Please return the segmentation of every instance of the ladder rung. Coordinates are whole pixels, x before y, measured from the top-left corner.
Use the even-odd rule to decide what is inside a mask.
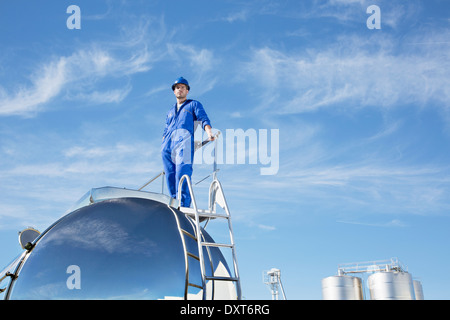
[[[179,210],[184,213],[189,214],[195,214],[195,210],[194,208],[186,207],[181,207]],[[210,213],[212,212],[208,210],[198,209],[198,212],[201,213]]]
[[[183,229],[180,229],[183,234],[190,237],[191,238],[196,241],[197,241],[197,238],[195,236]]]
[[[198,256],[188,252],[186,254],[191,257],[199,261],[200,261],[200,258]]]
[[[199,217],[202,218],[212,218],[210,219],[221,218],[228,219],[229,217],[229,215],[225,214],[219,214],[206,210],[199,209],[198,212]],[[193,218],[195,218],[195,210],[196,209],[183,207],[179,210]]]
[[[189,283],[188,282],[188,286],[197,287],[195,288],[203,289],[203,287],[195,284]]]
[[[203,213],[199,213],[199,217],[210,218],[223,218],[228,219],[229,217],[228,215],[220,214]]]
[[[218,247],[225,247],[232,248],[235,247],[231,244],[218,243],[210,242],[201,242],[202,247],[203,246]]]
[[[206,276],[205,279],[207,280],[211,280],[228,281],[238,281],[239,279],[235,277],[231,277],[215,276]]]

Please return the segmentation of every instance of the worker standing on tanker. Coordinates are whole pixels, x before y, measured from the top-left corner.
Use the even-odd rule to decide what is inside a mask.
[[[166,124],[163,135],[162,148],[162,159],[169,193],[172,198],[176,198],[180,179],[184,175],[191,177],[193,171],[192,167],[194,155],[194,121],[199,121],[202,127],[207,133],[211,142],[214,138],[211,129],[211,123],[201,103],[195,100],[187,99],[190,88],[188,81],[181,76],[172,84],[172,89],[177,100],[177,102],[169,111],[166,118]],[[188,187],[185,181],[182,188],[180,203],[180,207],[190,207],[191,199]]]

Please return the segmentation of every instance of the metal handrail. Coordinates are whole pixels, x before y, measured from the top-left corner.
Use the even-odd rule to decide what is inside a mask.
[[[164,193],[164,180],[165,172],[163,171],[161,172],[157,175],[151,179],[141,187],[137,190],[140,191],[151,183],[162,175],[163,176],[162,183],[162,188],[161,193]]]
[[[140,191],[146,187],[162,175],[163,177],[162,182],[161,193],[164,193],[164,179],[165,173],[166,172],[162,171],[139,188],[138,191]],[[212,175],[215,177],[218,171],[216,157],[217,159],[217,151],[215,146],[214,149],[214,161],[213,172],[209,175],[202,179],[196,183],[194,184],[196,185],[200,183],[208,178]],[[198,142],[198,145],[195,146],[195,151],[196,151],[207,145],[211,142],[214,141],[216,142],[220,134],[220,131],[214,135],[214,140],[207,139],[201,142]]]
[[[362,273],[366,273],[373,272],[377,270],[382,270],[389,271],[391,270],[403,272],[407,271],[407,267],[403,266],[401,262],[395,257],[388,260],[369,261],[353,263],[338,264],[338,274]]]

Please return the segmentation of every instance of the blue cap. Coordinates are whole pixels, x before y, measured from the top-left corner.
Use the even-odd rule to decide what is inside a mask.
[[[175,85],[178,84],[184,84],[186,85],[188,90],[190,90],[190,87],[188,82],[185,78],[181,77],[179,77],[174,83],[172,86],[172,90],[176,89],[175,88]]]

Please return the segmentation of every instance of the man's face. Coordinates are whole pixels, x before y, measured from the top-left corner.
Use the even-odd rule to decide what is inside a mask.
[[[177,99],[182,99],[186,98],[187,94],[188,94],[189,90],[187,90],[187,86],[184,84],[176,84],[174,89],[174,93]]]

